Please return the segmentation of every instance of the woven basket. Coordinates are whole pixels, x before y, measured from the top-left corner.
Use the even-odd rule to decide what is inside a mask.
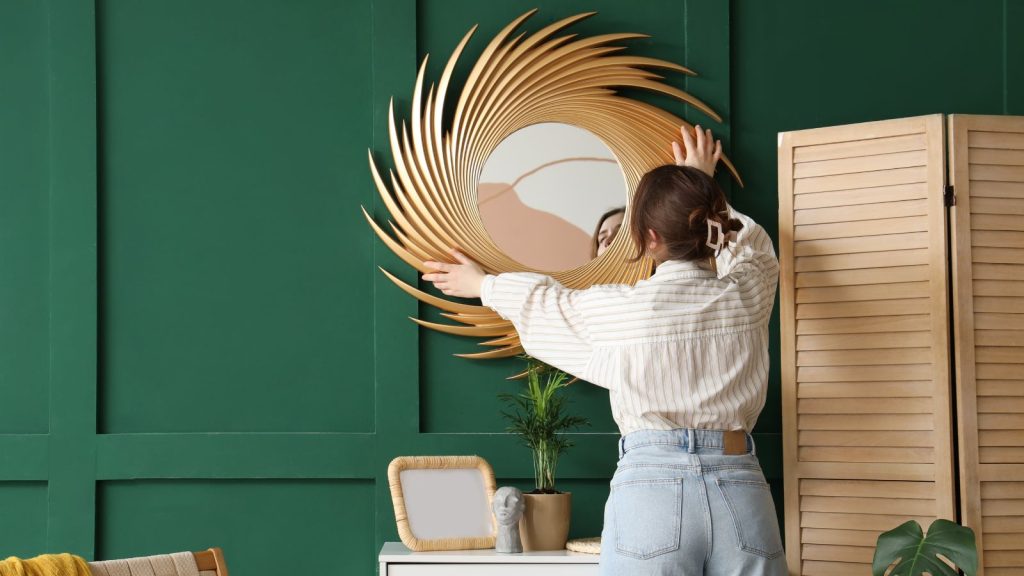
[[[590,538],[585,538],[569,540],[566,545],[566,549],[571,551],[592,554],[600,554],[601,546],[601,537],[592,537]]]

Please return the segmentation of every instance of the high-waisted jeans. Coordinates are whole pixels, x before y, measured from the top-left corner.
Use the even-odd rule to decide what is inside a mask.
[[[603,576],[645,575],[786,576],[787,570],[774,503],[756,456],[752,438],[747,435],[747,453],[740,455],[723,455],[721,431],[676,429],[666,431],[643,429],[620,438],[618,466],[611,481],[611,491],[605,509],[599,572]]]

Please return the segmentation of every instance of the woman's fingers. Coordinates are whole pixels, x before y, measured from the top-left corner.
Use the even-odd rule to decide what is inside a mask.
[[[471,264],[475,263],[475,262],[460,252],[458,249],[453,248],[449,251],[455,259],[461,264]]]
[[[684,165],[685,159],[685,155],[683,152],[682,148],[678,142],[674,141],[672,143],[672,149],[675,163],[678,167]]]
[[[716,141],[714,154],[712,160],[717,165],[722,155],[722,145],[720,140]]]
[[[684,126],[682,126],[681,131],[683,138],[683,145],[685,146],[686,158],[696,153],[696,143],[694,135]]]

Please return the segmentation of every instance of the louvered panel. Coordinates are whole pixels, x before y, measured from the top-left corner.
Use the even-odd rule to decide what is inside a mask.
[[[1013,346],[1017,347],[1024,346],[1024,330],[1013,330],[987,329],[977,330],[975,337],[975,341],[976,345],[992,346]]]
[[[1010,182],[976,181],[972,183],[972,196],[977,197],[1008,198],[1024,198],[1024,193],[1016,183]]]
[[[799,306],[797,312],[797,319],[851,317],[880,316],[888,316],[912,313],[923,314],[928,313],[929,299],[925,298],[906,298],[902,299],[867,301],[843,302],[831,302],[820,304],[807,303]]]
[[[1024,132],[1016,131],[1013,126],[1008,129],[1001,129],[997,126],[1006,118],[1012,122],[1018,121],[1010,117],[962,116],[958,117],[961,122],[975,123],[968,131],[968,124],[964,124],[968,148],[978,148],[1008,150],[1024,150]],[[956,116],[950,118],[951,122],[957,120]]]
[[[970,224],[974,229],[981,230],[1024,231],[1024,222],[1014,215],[988,214],[978,214],[970,216]],[[1017,186],[1016,182],[1011,184]]]
[[[928,380],[935,372],[933,364],[909,364],[907,365],[880,365],[860,366],[840,365],[820,367],[816,366],[798,367],[796,371],[797,379],[804,382],[822,382],[904,380]]]
[[[951,214],[954,304],[957,403],[960,461],[961,510],[964,523],[976,531],[981,559],[980,575],[1024,574],[1024,362],[1024,117],[951,116],[949,120],[949,173],[957,198]]]
[[[800,384],[797,391],[798,398],[846,398],[931,397],[933,383],[925,381],[913,381],[895,382],[883,381],[881,382],[831,382],[825,383],[805,382]]]
[[[879,252],[873,253],[869,252],[865,253],[826,255],[800,258],[798,262],[800,267],[796,272],[806,272],[866,268],[875,267],[879,258],[884,258],[891,264],[900,266],[921,264],[927,262],[927,249],[910,249]],[[882,287],[888,287],[892,284],[876,285]]]
[[[1024,413],[1024,396],[1008,397],[1010,396],[990,396],[988,397],[979,397],[978,402],[978,409],[979,413]]]
[[[983,516],[982,523],[982,531],[984,534],[997,533],[1024,533],[1024,517],[1016,516]],[[979,505],[979,513],[980,511],[980,503]],[[982,544],[984,542],[979,540]]]
[[[796,321],[796,334],[857,334],[884,331],[904,333],[909,332],[917,332],[929,330],[931,326],[931,319],[929,315],[904,315],[884,317],[846,318]]]
[[[801,527],[810,528],[835,529],[848,529],[876,531],[876,535],[899,525],[909,520],[915,520],[926,527],[936,518],[932,516],[891,514],[871,514],[851,512],[847,513],[813,512],[808,511],[801,514]]]
[[[930,448],[934,446],[934,433],[926,431],[913,434],[907,434],[897,431],[836,431],[830,430],[826,431],[804,430],[799,433],[799,442],[802,449],[818,446],[840,448],[851,446],[859,446],[865,443],[880,447],[925,447]]]
[[[806,544],[829,544],[847,546],[875,546],[877,541],[877,537],[875,533],[871,531],[853,530],[831,530],[810,528],[806,528],[801,530],[802,541]]]
[[[1024,533],[992,533],[987,536],[985,543],[985,550],[1021,550],[1021,542],[1024,542]]]
[[[809,544],[805,544],[802,553],[803,559],[808,560],[816,560],[837,561],[850,563],[855,562],[865,564],[870,564],[873,557],[874,547],[841,546]]]
[[[968,156],[970,164],[988,164],[1006,166],[1024,166],[1024,150],[1019,150],[1000,148],[984,148],[979,147],[969,149]]]
[[[797,353],[797,366],[803,366],[868,365],[924,364],[930,360],[930,347],[914,348],[897,348],[879,348],[863,350],[859,349],[852,350],[809,351]],[[846,316],[854,315],[845,307],[839,304],[833,306],[840,311],[839,313]],[[875,315],[881,315],[889,308],[864,308]],[[814,306],[824,314],[824,305],[807,305],[807,307]],[[995,348],[1001,352],[1004,348]]]
[[[891,186],[886,186],[804,194],[794,197],[794,210],[804,210],[818,208],[837,209],[837,207],[855,206],[880,202],[893,202],[918,199],[925,196],[923,183],[914,183]]]
[[[927,180],[927,167],[904,168],[827,176],[802,178],[791,183],[792,193],[797,194],[844,190],[871,187],[921,183]]]
[[[1024,395],[1024,381],[1018,380],[985,380],[980,378],[976,380],[977,396],[1020,396]]]
[[[825,562],[808,560],[803,563],[803,574],[810,576],[863,576],[871,573],[871,567],[870,563],[865,564],[861,563],[831,562]]]
[[[1014,430],[979,430],[978,434],[980,447],[1019,447],[1024,445],[1024,430]],[[982,400],[981,395],[978,400]]]
[[[796,351],[813,350],[853,350],[868,349],[880,347],[889,348],[916,348],[930,345],[930,335],[923,332],[912,332],[908,334],[873,332],[875,333],[855,334],[816,335],[796,336]],[[801,302],[798,290],[797,303]]]
[[[899,248],[907,249],[928,247],[929,238],[927,232],[914,232],[901,234],[882,234],[873,236],[827,239],[814,241],[794,242],[793,247],[794,255],[798,257],[807,256],[816,256],[830,254],[851,254],[889,251]]]
[[[883,398],[839,398],[817,399],[800,399],[797,403],[797,414],[929,414],[933,406],[929,398],[901,398],[885,397]]]
[[[1024,572],[1024,494],[1024,481],[985,481],[980,484],[979,494],[983,519],[984,537],[981,544],[987,575],[998,574],[997,569],[1017,574]]]
[[[779,168],[782,356],[786,499],[787,558],[792,574],[868,574],[876,535],[914,518],[926,526],[936,517],[954,518],[952,473],[945,230],[943,121],[941,115],[787,133],[781,135]]]
[[[913,516],[928,515],[935,507],[935,500],[914,498],[868,497],[862,495],[855,497],[805,496],[801,500],[801,510],[815,512],[830,512],[891,515],[895,514]]]
[[[904,448],[874,447],[824,446],[826,447],[802,446],[798,452],[798,459],[805,462],[854,462],[933,463],[935,458],[933,447]]]
[[[912,414],[904,415],[878,414],[856,415],[848,414],[828,415],[816,414],[799,416],[800,430],[859,430],[930,431],[934,430],[934,421],[930,414]]]
[[[823,224],[809,224],[797,226],[792,234],[795,241],[847,238],[869,235],[890,234],[900,234],[926,231],[928,227],[928,219],[922,216],[890,217],[887,212],[880,211],[879,216],[873,219],[850,222],[843,222]]]
[[[972,231],[972,246],[979,246],[1006,247],[1020,248],[1024,248],[1024,233],[1015,231],[983,230],[979,230]]]
[[[876,220],[882,208],[888,218],[916,216],[927,215],[927,202],[921,198],[909,200],[884,202],[884,206],[874,203],[849,206],[837,206],[805,209],[796,211],[794,215],[794,224],[800,226],[814,224],[839,223],[870,220]]]

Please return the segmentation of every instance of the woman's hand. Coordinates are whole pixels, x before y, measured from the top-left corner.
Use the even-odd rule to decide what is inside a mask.
[[[421,278],[430,282],[445,295],[467,298],[476,298],[480,296],[482,283],[485,276],[483,269],[475,262],[453,248],[451,254],[459,264],[451,264],[429,261],[424,262],[424,265],[437,271],[436,272],[425,274]]]
[[[715,168],[721,156],[721,140],[714,140],[711,130],[702,131],[698,124],[695,128],[696,137],[690,133],[686,126],[682,126],[680,130],[685,148],[685,154],[679,143],[675,141],[671,142],[676,165],[693,167],[701,170],[710,176],[714,176]]]

